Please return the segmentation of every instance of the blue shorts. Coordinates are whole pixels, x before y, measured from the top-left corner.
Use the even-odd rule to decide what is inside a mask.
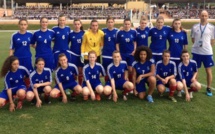
[[[95,91],[96,87],[100,85],[101,85],[103,84],[99,81],[98,81],[94,83],[90,83],[93,90]],[[82,85],[82,87],[87,87],[85,80]]]
[[[38,93],[40,94],[44,93],[44,87],[46,86],[42,86],[42,87],[37,88]],[[31,87],[27,89],[27,92],[30,91],[34,92],[33,91],[33,89]]]
[[[18,58],[19,60],[19,64],[27,68],[30,73],[34,70],[32,65],[32,61],[31,57],[28,57],[24,58]]]
[[[141,80],[139,84],[136,84],[136,90],[138,93],[142,92],[146,92],[146,88],[145,84],[147,83],[146,80],[148,79],[143,79],[145,80]]]
[[[162,55],[153,55],[154,62],[155,64],[159,61],[162,60]]]
[[[57,68],[58,62],[58,58],[59,54],[64,53],[66,56],[68,60],[69,63],[71,60],[71,54],[69,52],[71,51],[67,50],[60,50],[55,52],[54,53],[54,68]]]
[[[126,80],[122,79],[115,81],[115,88],[119,90],[124,90],[123,85],[125,84]],[[111,86],[111,82],[109,81],[107,81],[105,85],[107,85]]]
[[[193,55],[193,60],[195,60],[197,64],[197,67],[200,68],[201,66],[202,61],[204,66],[206,68],[208,68],[214,66],[213,55],[201,55],[192,53]]]
[[[107,70],[108,65],[112,63],[113,61],[113,59],[105,58],[102,57],[102,65],[104,68],[106,72]]]
[[[78,67],[83,67],[84,65],[81,61],[80,56],[78,56],[71,54],[71,61],[70,59],[71,63],[72,63],[76,65]]]
[[[19,89],[23,89],[26,90],[26,86],[24,85],[20,85],[22,86],[19,86],[12,88],[12,95],[16,95],[16,93]],[[0,94],[0,98],[2,98],[6,100],[8,100],[9,99],[7,94],[7,90],[4,89]]]
[[[72,82],[64,84],[66,83],[62,83],[63,89],[66,90],[67,89],[74,90],[74,88],[79,84],[75,81]],[[57,85],[56,84],[54,88],[55,88],[60,90],[58,84]]]
[[[162,81],[158,80],[157,81],[156,85],[158,86],[160,84],[164,85],[164,86],[169,88],[169,81],[167,84],[163,84]]]
[[[126,61],[128,66],[132,66],[133,61],[134,63],[134,59],[133,55],[127,54],[125,54],[121,53],[122,59],[122,60]]]
[[[36,60],[39,58],[43,58],[45,61],[45,67],[46,67],[53,71],[54,67],[54,58],[52,54],[49,55],[41,56],[36,57],[35,61]]]

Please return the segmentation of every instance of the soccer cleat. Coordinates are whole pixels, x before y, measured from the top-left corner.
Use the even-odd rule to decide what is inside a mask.
[[[212,96],[213,95],[210,88],[207,88],[206,91],[207,96]]]
[[[148,94],[147,99],[149,103],[153,103],[154,102],[152,97],[153,96],[149,95]]]
[[[66,89],[65,91],[66,95],[70,95],[71,93],[69,89]]]
[[[191,92],[189,93],[191,100],[193,97],[193,92]]]
[[[111,100],[112,98],[112,94],[111,94],[108,96],[108,100]]]
[[[17,109],[22,109],[23,101],[21,101],[19,100],[17,104],[16,110]]]
[[[170,92],[170,89],[168,88],[166,88],[165,92]]]
[[[173,100],[171,101],[173,102],[177,102],[177,101],[173,96],[169,96],[169,99]]]
[[[123,95],[123,100],[126,101],[127,101],[127,99],[126,95]]]
[[[96,93],[95,96],[97,101],[100,101],[101,99],[100,94]]]
[[[89,96],[87,95],[88,96],[83,96],[83,100],[86,101],[88,100]]]
[[[182,97],[182,92],[180,91],[178,91],[177,95],[178,97]]]

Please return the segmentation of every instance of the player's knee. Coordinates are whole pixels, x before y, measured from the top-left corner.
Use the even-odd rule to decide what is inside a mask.
[[[177,90],[179,91],[183,89],[183,84],[181,82],[177,82]]]
[[[26,93],[26,100],[29,101],[33,100],[34,96],[34,93],[30,91]]]
[[[96,92],[100,94],[102,94],[104,90],[103,86],[100,85],[96,87]]]
[[[51,86],[45,86],[44,91],[46,93],[50,93],[52,89],[51,90]]]
[[[83,96],[86,96],[90,95],[90,92],[88,88],[86,87],[84,87],[83,90],[82,94],[83,92]]]
[[[110,95],[112,90],[110,86],[105,86],[104,89],[104,94],[106,95]]]
[[[174,79],[170,79],[170,85],[172,86],[176,86],[176,80]]]
[[[76,93],[80,94],[81,92],[82,94],[83,90],[81,86],[79,84],[75,89]]]

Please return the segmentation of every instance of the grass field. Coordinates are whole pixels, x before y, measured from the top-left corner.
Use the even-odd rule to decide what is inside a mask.
[[[25,133],[38,134],[74,133],[81,134],[104,134],[139,134],[144,133],[157,134],[157,133],[161,134],[165,133],[169,134],[182,133],[188,134],[192,133],[199,134],[210,134],[215,133],[215,126],[214,128],[215,120],[214,111],[215,97],[207,97],[205,94],[205,87],[203,87],[201,91],[194,94],[194,99],[190,102],[185,102],[184,96],[181,98],[177,98],[178,102],[174,103],[167,99],[167,94],[162,98],[158,96],[157,92],[154,93],[154,99],[155,103],[150,104],[145,100],[141,100],[131,95],[128,96],[128,101],[123,101],[121,96],[119,93],[119,98],[117,103],[108,100],[103,96],[101,102],[91,101],[84,102],[80,96],[75,102],[69,102],[65,105],[57,100],[52,100],[52,104],[48,105],[44,104],[41,108],[37,108],[26,101],[22,110],[18,110],[12,113],[8,112],[8,105],[1,109],[0,110],[0,133],[3,134],[11,134],[9,133],[21,134]],[[0,68],[3,62],[8,55],[9,43],[11,32],[0,32]],[[204,84],[206,84],[206,77],[203,68],[199,70],[199,81]],[[0,79],[0,89],[3,89],[3,79]],[[191,45],[190,38],[189,40],[189,50]],[[215,71],[213,67],[213,75]],[[215,87],[214,83],[212,87]]]

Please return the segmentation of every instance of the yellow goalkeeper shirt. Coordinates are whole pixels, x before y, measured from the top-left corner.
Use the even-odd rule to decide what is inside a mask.
[[[100,30],[98,30],[98,32],[96,34],[94,33],[89,29],[90,30],[86,31],[83,37],[81,48],[81,53],[85,53],[94,50],[96,52],[97,56],[100,56],[101,54],[101,49],[103,45],[104,39],[104,32]],[[85,59],[88,59],[88,56],[84,56]]]

